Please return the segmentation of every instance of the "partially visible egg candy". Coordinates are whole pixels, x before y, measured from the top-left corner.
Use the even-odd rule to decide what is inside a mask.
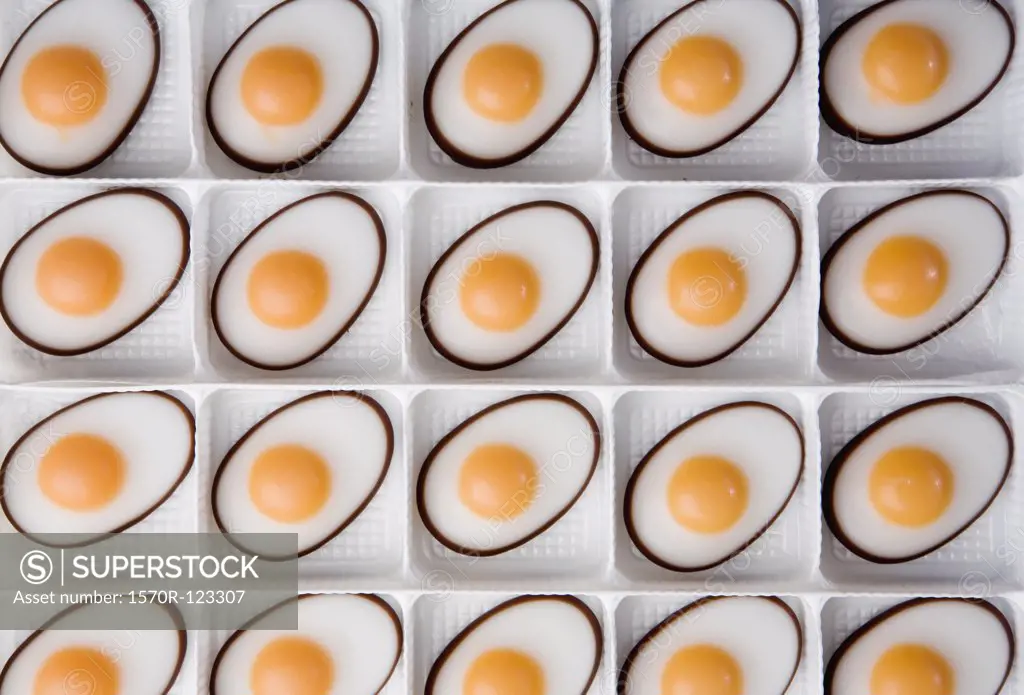
[[[262,173],[289,171],[309,162],[329,147],[351,122],[367,97],[376,72],[379,52],[378,30],[371,14],[359,0],[283,0],[256,19],[230,47],[213,72],[206,94],[206,120],[213,140],[228,157],[247,168]]]
[[[845,639],[829,660],[824,675],[824,695],[860,695],[864,693],[923,693],[939,695],[998,695],[1008,680],[1015,656],[1014,635],[1009,620],[993,604],[983,600],[952,598],[917,598],[895,605],[867,621]]]
[[[597,617],[583,601],[573,596],[553,595],[535,596],[525,595],[505,601],[474,620],[449,642],[430,668],[424,688],[424,695],[476,694],[514,692],[518,695],[544,695],[548,693],[563,695],[585,695],[596,677],[601,657],[603,632]]]
[[[626,133],[644,149],[667,158],[693,157],[712,151],[740,135],[768,111],[785,89],[796,69],[801,47],[801,27],[796,12],[786,0],[697,0],[686,3],[659,23],[638,42],[625,60],[615,87],[619,115]]]
[[[553,136],[581,101],[596,70],[598,55],[598,27],[590,11],[580,0],[505,0],[474,20],[448,45],[431,68],[424,90],[424,116],[427,129],[438,146],[458,164],[476,168],[494,168],[508,165],[527,157]]]
[[[643,636],[627,655],[619,673],[617,695],[650,695],[714,693],[718,695],[784,695],[793,681],[803,655],[803,630],[799,619],[793,609],[779,598],[759,596],[715,596],[700,599],[672,613]]]
[[[1015,44],[1015,28],[1008,12],[995,0],[968,4],[955,0],[886,0],[870,5],[848,19],[831,34],[821,48],[821,114],[826,123],[839,134],[869,144],[895,144],[925,135],[958,119],[980,103],[994,89],[1008,69]]]
[[[167,695],[178,683],[188,648],[188,635],[181,612],[171,603],[129,601],[123,593],[121,603],[84,603],[73,606],[57,614],[20,644],[0,670],[0,695],[67,695],[79,691],[92,695],[117,695],[128,692],[144,695]],[[101,625],[123,625],[134,625],[137,629],[97,629]]]
[[[372,695],[383,691],[397,666],[403,649],[402,625],[396,610],[381,597],[371,594],[301,594],[266,611],[232,634],[220,649],[213,663],[209,680],[209,695],[327,695],[337,693],[362,693]],[[290,611],[296,611],[296,629],[274,629]]]
[[[277,408],[246,431],[229,450],[214,474],[211,496],[212,511],[216,525],[235,545],[270,558],[294,555],[281,548],[275,534],[296,534],[299,557],[310,554],[343,532],[369,504],[387,476],[394,448],[394,428],[384,408],[372,397],[357,392],[329,391],[304,395]]]
[[[92,169],[109,157],[128,136],[143,113],[154,87],[161,58],[161,44],[157,18],[144,0],[57,0],[38,15],[17,40],[0,68],[0,144],[18,163],[37,172],[54,175],[73,175]]]
[[[185,404],[170,394],[157,391],[129,391],[98,394],[68,405],[36,423],[10,448],[0,467],[0,506],[14,528],[32,539],[46,534],[48,544],[81,543],[88,538],[99,539],[131,528],[151,514],[175,492],[191,469],[195,454],[195,418]],[[64,534],[75,534],[73,541],[63,541]]]

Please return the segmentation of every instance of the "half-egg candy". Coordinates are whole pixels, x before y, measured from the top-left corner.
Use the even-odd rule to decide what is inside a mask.
[[[0,144],[18,163],[37,172],[54,175],[78,174],[97,166],[116,150],[138,121],[148,101],[156,79],[161,52],[158,22],[144,0],[58,0],[37,16],[17,40],[0,68]]]
[[[1008,68],[1015,43],[1015,29],[1007,11],[995,0],[967,4],[958,0],[883,0],[855,14],[832,33],[821,47],[821,114],[828,125],[838,134],[869,144],[894,144],[925,135],[961,117],[984,99],[998,84]]]
[[[801,46],[801,31],[798,16],[787,0],[696,0],[683,5],[647,33],[627,56],[615,87],[619,116],[626,133],[644,149],[664,157],[692,157],[712,151],[741,134],[769,110],[785,89],[796,68]]]
[[[756,191],[733,192],[708,200],[677,218],[645,250],[630,273],[625,290],[625,319],[632,335],[642,349],[660,361],[679,367],[700,367],[727,357],[752,337],[777,309],[795,278],[800,254],[801,230],[795,216],[786,204],[769,194]]]
[[[801,431],[794,420],[778,407],[758,402],[735,402],[707,410],[672,430],[643,457],[625,486],[624,517],[627,534],[641,553],[656,564],[675,571],[698,571],[718,565],[756,542],[780,515],[795,492],[803,470],[804,446]]]
[[[233,544],[266,557],[288,557],[274,536],[243,535],[237,534],[297,534],[299,557],[312,553],[342,532],[368,506],[387,475],[394,447],[393,426],[384,408],[369,395],[346,391],[329,391],[306,395],[279,407],[249,429],[228,451],[213,477],[211,500],[215,523]]]
[[[724,695],[784,695],[795,677],[803,653],[803,635],[799,618],[785,602],[775,597],[738,596],[734,597],[711,597],[698,600],[671,614],[647,633],[627,655],[619,674],[617,695],[651,695],[713,693]]]
[[[582,404],[562,394],[538,393],[515,397],[484,408],[444,436],[428,455],[418,475],[416,490],[417,512],[428,531],[445,547],[462,554],[483,557],[497,555],[525,544],[554,525],[582,496],[596,469],[601,449],[600,432],[594,418]]]
[[[227,156],[248,169],[264,173],[289,171],[309,162],[327,149],[352,121],[368,95],[377,67],[379,48],[378,30],[370,13],[359,0],[285,0],[272,7],[248,27],[225,54],[212,75],[206,97],[206,119],[212,139]]]
[[[155,391],[105,393],[83,399],[49,415],[25,432],[7,453],[0,468],[0,505],[14,529],[31,538],[47,534],[46,543],[61,546],[63,534],[76,534],[75,545],[93,537],[99,539],[135,526],[170,498],[192,468],[195,444],[195,420],[186,405],[170,394]]]
[[[229,637],[215,658],[209,682],[209,695],[316,695],[332,693],[358,693],[372,695],[384,689],[400,659],[403,643],[401,623],[397,613],[384,599],[372,594],[301,594],[262,614]],[[274,629],[275,624],[292,620],[290,611],[297,611],[297,630]]]
[[[1003,270],[1009,251],[1009,225],[997,207],[985,197],[967,190],[929,191],[898,200],[868,215],[848,230],[829,248],[822,261],[821,319],[824,325],[840,342],[857,351],[870,354],[894,354],[928,341],[958,323],[983,300]]]
[[[583,695],[589,691],[597,673],[601,658],[603,633],[598,619],[587,605],[577,597],[562,595],[522,596],[505,601],[474,620],[449,642],[430,668],[424,688],[424,695],[478,694],[515,692],[520,695]]]
[[[1015,656],[1014,635],[1008,619],[988,601],[956,598],[917,598],[895,605],[866,622],[845,639],[829,660],[824,675],[824,695],[861,695],[865,693],[934,693],[938,695],[998,695],[1008,679]]]
[[[424,116],[427,129],[438,146],[458,164],[476,168],[496,168],[517,162],[541,147],[561,127],[581,101],[596,70],[598,53],[598,27],[592,15],[580,0],[505,0],[473,21],[448,45],[431,68],[424,90]]]
[[[881,418],[854,437],[834,458],[823,477],[822,504],[825,521],[836,538],[853,553],[874,563],[900,563],[922,557],[955,539],[984,514],[1001,490],[1010,471],[1014,444],[1009,426],[994,408],[977,400],[952,396],[926,400],[899,409]]]
[[[190,230],[188,220],[175,203],[162,194],[145,189],[123,188],[92,195],[59,209],[26,232],[9,251],[0,268],[0,315],[13,333],[25,344],[48,354],[66,356],[83,354],[110,344],[141,324],[161,306],[183,277],[189,258]]]
[[[61,612],[19,645],[0,671],[0,695],[70,695],[75,692],[90,695],[118,695],[123,692],[144,695],[165,695],[173,689],[180,672],[187,652],[187,633],[182,616],[173,604],[130,602],[126,600],[118,604],[80,604]],[[96,629],[104,625],[134,625],[141,629]]]
[[[250,366],[268,370],[285,370],[306,364],[327,351],[351,328],[369,302],[382,277],[387,249],[386,231],[376,210],[359,196],[339,191],[329,191],[306,197],[279,210],[259,225],[235,248],[219,272],[212,291],[211,318],[215,333],[230,353]]]
[[[456,240],[433,265],[423,286],[420,303],[421,324],[433,348],[448,360],[467,369],[492,370],[515,364],[538,350],[565,326],[583,303],[595,279],[599,261],[598,235],[589,219],[574,207],[554,201],[538,201],[509,207],[480,222]]]

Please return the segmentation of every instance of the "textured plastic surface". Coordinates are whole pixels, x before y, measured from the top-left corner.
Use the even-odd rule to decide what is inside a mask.
[[[433,658],[462,626],[513,592],[572,592],[593,606],[605,630],[604,653],[593,693],[613,693],[617,668],[635,641],[666,614],[705,594],[780,594],[798,611],[805,634],[804,659],[789,694],[819,693],[823,661],[848,632],[882,608],[912,594],[990,597],[1024,631],[1024,491],[1017,466],[993,507],[952,544],[910,564],[881,567],[857,559],[835,541],[821,520],[819,479],[840,447],[869,422],[906,403],[948,393],[965,393],[994,404],[1019,432],[1024,371],[1020,223],[1024,190],[1024,58],[1019,50],[1002,84],[970,114],[929,136],[882,149],[840,139],[821,123],[817,110],[818,47],[837,24],[870,3],[866,0],[792,0],[802,20],[803,51],[793,79],[775,106],[747,132],[715,153],[688,160],[656,158],[627,139],[612,108],[610,87],[629,48],[683,0],[585,0],[600,25],[601,45],[596,77],[576,111],[548,144],[520,163],[504,169],[477,172],[454,164],[429,138],[422,120],[422,86],[433,60],[460,29],[494,3],[490,0],[365,0],[381,34],[381,62],[367,101],[343,136],[313,164],[283,177],[261,178],[228,160],[209,137],[201,108],[210,74],[230,43],[272,0],[149,0],[163,31],[164,53],[155,93],[138,126],[110,160],[72,182],[37,177],[0,155],[0,251],[5,252],[32,224],[62,205],[101,189],[128,184],[155,187],[178,202],[192,223],[191,263],[181,286],[155,315],[109,347],[79,358],[51,358],[28,348],[0,325],[0,445],[5,451],[22,432],[54,409],[103,388],[165,387],[183,396],[198,416],[198,460],[179,492],[136,529],[212,529],[209,482],[229,445],[274,407],[315,389],[366,389],[385,406],[395,425],[396,447],[390,473],[370,506],[340,537],[302,562],[302,590],[379,592],[401,611],[406,650],[385,694],[420,693]],[[938,187],[967,187],[991,198],[1010,220],[1012,235],[1008,268],[985,302],[942,337],[896,357],[872,358],[844,349],[818,322],[820,259],[828,245],[866,213],[903,195]],[[324,355],[300,369],[270,374],[242,364],[222,347],[209,322],[211,284],[230,250],[263,219],[288,203],[328,187],[354,192],[375,206],[386,226],[389,258],[377,293],[348,333]],[[795,282],[771,319],[731,357],[699,370],[670,367],[645,354],[630,336],[623,315],[623,285],[640,252],[677,216],[717,194],[757,188],[783,198],[802,225],[802,255]],[[638,461],[670,428],[715,405],[745,399],[774,403],[796,418],[806,439],[805,469],[795,495],[779,519],[750,548],[713,570],[692,574],[669,573],[648,562],[631,544],[622,523],[623,487]],[[444,433],[490,402],[533,390],[561,391],[584,402],[602,428],[603,450],[595,476],[579,503],[549,531],[503,557],[475,560],[448,552],[426,532],[413,505],[415,478],[428,451]],[[571,322],[532,357],[498,372],[477,373],[451,365],[431,349],[419,325],[418,303],[426,273],[448,244],[480,220],[509,205],[543,198],[576,205],[596,226],[602,247],[598,275],[587,299]],[[227,634],[192,634],[186,668],[172,694],[206,693],[211,662]],[[48,1],[18,0],[0,8],[0,50],[5,50]],[[0,658],[27,635],[0,631]],[[1022,668],[1017,665],[1005,692],[1020,690]],[[1024,16],[1024,0],[1004,3],[1016,17]]]

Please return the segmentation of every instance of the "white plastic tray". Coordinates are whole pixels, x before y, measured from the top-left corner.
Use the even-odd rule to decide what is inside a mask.
[[[568,181],[619,180],[789,181],[798,182],[941,178],[1009,177],[1024,174],[1024,121],[1017,116],[1024,107],[1024,55],[1018,50],[998,88],[969,113],[933,134],[894,146],[869,146],[839,137],[822,124],[817,111],[818,48],[835,27],[873,0],[789,0],[801,18],[803,50],[794,76],[776,104],[746,133],[713,153],[686,161],[654,156],[629,141],[613,113],[612,85],[630,48],[662,18],[682,4],[676,0],[584,0],[598,21],[601,41],[598,71],[578,108],[546,146],[518,164],[498,170],[474,171],[455,165],[428,137],[422,118],[422,92],[428,70],[438,55],[461,28],[495,3],[490,0],[364,0],[381,33],[381,55],[377,75],[364,106],[344,134],[314,163],[286,177],[293,180]],[[235,38],[276,0],[149,0],[162,32],[163,56],[152,98],[134,131],[107,162],[81,177],[120,177],[257,178],[224,156],[210,138],[201,108],[211,72]],[[53,0],[13,0],[0,7],[0,50],[5,54],[26,25]],[[4,155],[0,157],[0,176],[37,176]],[[131,60],[132,47],[129,39],[110,56],[114,60]],[[1003,0],[1013,17],[1024,16],[1022,0]]]
[[[819,692],[821,644],[834,644],[851,629],[851,617],[840,620],[820,607],[871,602],[867,595],[944,595],[993,598],[1017,625],[1023,625],[1024,498],[1018,461],[997,502],[955,542],[923,558],[904,565],[874,566],[854,558],[838,544],[821,522],[819,480],[832,455],[861,427],[896,408],[938,393],[960,393],[991,403],[1019,432],[1024,401],[1017,389],[902,386],[896,389],[861,386],[804,389],[635,387],[600,385],[563,390],[590,409],[601,429],[605,447],[594,478],[575,508],[547,532],[507,555],[482,559],[464,558],[443,549],[423,528],[411,503],[418,467],[438,438],[464,418],[491,403],[530,389],[511,387],[388,384],[367,391],[385,407],[396,429],[396,448],[388,478],[371,505],[347,531],[300,563],[301,591],[373,591],[400,605],[407,635],[404,665],[386,692],[419,692],[431,661],[460,627],[510,593],[573,593],[593,604],[606,632],[604,659],[593,693],[613,693],[614,671],[635,639],[671,611],[705,594],[780,594],[796,609],[805,630],[805,658],[790,694]],[[741,399],[761,400],[783,408],[798,421],[806,441],[805,470],[796,494],[782,515],[750,549],[715,569],[693,574],[675,574],[653,566],[633,548],[622,526],[621,507],[626,479],[642,454],[672,427],[713,406]],[[196,467],[170,501],[137,527],[141,531],[214,530],[208,500],[210,480],[225,451],[246,429],[272,409],[311,390],[282,384],[240,385],[189,384],[169,389],[197,412],[198,434]],[[38,386],[7,387],[0,390],[0,445],[8,448],[19,434],[55,408],[103,389]],[[204,692],[211,662],[227,633],[192,634],[198,653],[198,692]],[[0,643],[15,643],[24,633],[0,633]]]
[[[830,31],[869,0],[791,0],[801,17],[804,48],[794,78],[774,107],[749,131],[713,154],[685,161],[655,157],[628,141],[612,109],[610,86],[632,44],[683,0],[585,0],[600,24],[599,70],[577,110],[548,145],[515,166],[483,172],[458,167],[428,138],[422,117],[422,89],[430,65],[453,35],[496,0],[364,0],[381,32],[381,60],[368,99],[347,131],[315,163],[280,178],[258,177],[228,160],[211,141],[200,108],[212,69],[235,37],[275,0],[148,0],[160,21],[165,50],[153,98],[132,134],[107,162],[75,180],[47,180],[0,156],[0,254],[40,218],[76,198],[126,183],[157,188],[179,203],[192,223],[191,261],[180,289],[138,329],[94,354],[64,359],[39,355],[0,326],[0,446],[5,450],[31,424],[61,405],[102,389],[158,387],[173,390],[196,412],[198,426],[196,467],[175,495],[136,530],[210,530],[209,483],[222,455],[247,427],[274,407],[314,389],[365,389],[383,404],[396,426],[395,456],[385,484],[363,515],[344,534],[300,563],[303,591],[377,591],[400,610],[406,650],[385,694],[420,693],[432,660],[461,626],[515,592],[567,592],[579,595],[596,611],[605,631],[604,654],[592,693],[613,694],[618,666],[637,639],[668,613],[706,594],[779,594],[797,611],[805,630],[804,658],[789,695],[819,694],[824,661],[851,630],[882,608],[915,594],[991,597],[1017,627],[1018,652],[1024,654],[1024,485],[1019,461],[994,507],[950,546],[904,566],[871,566],[839,547],[820,518],[820,477],[835,452],[862,426],[903,404],[944,393],[968,393],[995,405],[1021,433],[1024,363],[1024,241],[1018,231],[1024,211],[1024,51],[1018,50],[1001,85],[971,113],[930,136],[882,149],[840,139],[821,123],[817,110],[818,48]],[[870,358],[850,352],[821,328],[817,317],[820,257],[836,236],[869,211],[912,192],[951,185],[977,190],[998,204],[1013,228],[1010,264],[986,301],[943,337],[896,358]],[[363,315],[334,348],[303,368],[265,373],[237,361],[221,346],[209,323],[209,289],[228,253],[259,221],[289,202],[324,188],[340,188],[363,196],[379,211],[387,230],[388,258],[382,282]],[[791,207],[803,227],[802,257],[795,283],[773,317],[742,349],[718,364],[694,370],[669,367],[643,354],[627,332],[622,309],[624,282],[642,248],[676,216],[720,192],[752,188],[773,192]],[[714,570],[683,576],[656,567],[633,549],[620,519],[624,484],[643,453],[669,429],[705,408],[740,399],[764,400],[788,411],[800,424],[807,444],[804,476],[786,511],[753,547]],[[427,450],[459,420],[495,400],[538,388],[576,396],[594,415],[604,436],[596,477],[571,512],[543,535],[504,556],[474,561],[445,551],[421,526],[412,503],[415,478]],[[447,244],[476,222],[510,204],[550,198],[578,206],[600,232],[599,276],[579,313],[550,343],[520,364],[484,375],[454,367],[433,351],[418,325],[418,300],[426,273]],[[212,660],[226,633],[191,633],[187,663],[172,695],[206,693]],[[0,6],[0,52],[6,52],[22,29],[51,0],[13,0]],[[27,634],[0,630],[0,659]],[[1017,665],[1004,693],[1024,689],[1024,667]],[[1004,1],[1016,18],[1024,18],[1024,0]]]
[[[99,351],[74,358],[53,358],[26,347],[0,324],[0,383],[27,383],[93,381],[145,383],[212,382],[314,383],[342,387],[395,383],[443,384],[531,383],[568,386],[609,383],[703,386],[868,384],[878,382],[1011,384],[1024,377],[1024,314],[1018,310],[1024,291],[1024,242],[1017,230],[1024,215],[1024,179],[883,182],[859,184],[721,183],[451,184],[413,182],[347,182],[167,180],[124,181],[0,180],[0,252],[4,252],[37,221],[59,207],[92,192],[126,184],[150,186],[174,198],[191,220],[191,260],[181,284],[159,311],[133,331]],[[857,220],[882,205],[917,191],[955,186],[977,191],[999,205],[1012,227],[1009,261],[999,281],[981,304],[956,326],[930,341],[896,356],[870,357],[848,349],[819,325],[820,259],[830,244]],[[294,370],[267,373],[244,364],[225,349],[211,328],[209,299],[213,281],[230,251],[261,221],[286,204],[326,188],[344,189],[367,199],[382,216],[388,240],[387,261],[381,283],[365,311],[342,339],[317,360]],[[640,349],[625,324],[623,300],[626,279],[641,252],[676,216],[727,190],[762,189],[779,197],[794,211],[802,227],[802,255],[795,281],[771,319],[732,356],[706,367],[686,369],[663,364]],[[432,349],[419,324],[419,301],[426,274],[447,245],[481,219],[517,202],[554,199],[577,206],[598,229],[601,248],[599,272],[588,297],[571,321],[544,347],[516,365],[492,372],[474,372],[449,363]]]

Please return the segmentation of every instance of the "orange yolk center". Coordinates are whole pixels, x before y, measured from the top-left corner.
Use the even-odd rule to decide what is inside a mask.
[[[274,46],[255,53],[245,66],[240,83],[242,101],[250,115],[261,124],[268,126],[286,126],[301,123],[310,117],[320,103],[324,89],[324,81],[319,61],[314,55],[300,48],[288,46]]]
[[[480,116],[495,121],[509,123],[521,121],[527,117],[540,99],[543,89],[543,70],[539,58],[531,51],[517,44],[499,43],[486,46],[477,51],[469,60],[464,71],[462,84],[464,98],[472,110]]]
[[[879,658],[872,669],[870,680],[870,695],[954,695],[954,670],[944,656],[931,648],[918,644],[899,644],[888,649]]]
[[[669,268],[667,288],[670,306],[679,317],[690,324],[707,327],[725,324],[737,315],[743,306],[747,292],[747,285],[745,273],[739,262],[726,251],[718,248],[697,248],[680,254]]]
[[[64,508],[76,511],[87,511],[99,509],[110,503],[121,491],[126,475],[126,465],[122,453],[110,442],[99,436],[81,433],[62,436],[48,448],[40,461],[38,471],[38,483],[44,495],[54,503]]]
[[[123,273],[121,259],[111,247],[96,239],[88,237],[68,237],[53,243],[42,253],[36,267],[35,280],[36,290],[45,303],[58,312],[73,316],[92,316],[103,312],[116,300],[122,285]]]
[[[89,122],[103,109],[107,99],[106,73],[98,56],[88,48],[72,45],[58,45],[41,50],[30,58],[22,74],[21,91],[23,101],[30,114],[38,121],[54,127],[80,126]]]
[[[871,502],[878,513],[889,522],[903,526],[918,527],[932,523],[944,513],[952,499],[954,487],[954,477],[948,465],[939,455],[927,449],[911,446],[893,448],[879,458],[871,470],[868,483]]]
[[[949,62],[948,50],[942,39],[933,30],[920,25],[908,23],[896,23],[885,26],[874,35],[865,49],[862,60],[862,72],[872,91],[881,97],[897,104],[913,104],[921,102],[935,94],[946,80]]]
[[[948,278],[948,262],[942,250],[930,241],[916,236],[894,236],[883,241],[870,253],[865,266],[862,282],[866,294],[877,307],[888,314],[904,318],[919,316],[933,307],[945,291]]]
[[[256,655],[250,673],[249,684],[252,695],[326,695],[331,691],[334,680],[334,664],[330,655],[321,645],[307,638],[290,636],[276,638],[263,647]]]
[[[56,651],[47,657],[35,676],[32,695],[72,695],[76,693],[88,693],[88,695],[118,695],[120,675],[117,663],[101,651],[92,647],[68,647]]]
[[[742,470],[727,459],[711,455],[701,455],[684,460],[676,469],[669,481],[667,491],[667,501],[670,512],[677,523],[696,533],[720,533],[730,528],[739,520],[746,510],[748,497],[748,481]]]
[[[529,655],[514,649],[501,648],[485,651],[471,663],[464,676],[462,691],[463,695],[545,695],[545,684],[543,670],[536,660]]]
[[[257,509],[269,518],[282,523],[295,523],[310,518],[320,511],[328,499],[331,488],[331,473],[327,464],[319,454],[301,445],[286,444],[267,448],[256,457],[249,474],[249,495]]]
[[[540,301],[540,281],[534,268],[527,260],[515,254],[498,253],[491,256],[478,258],[468,266],[461,279],[460,302],[463,313],[473,323],[484,330],[502,332],[511,332],[526,324],[535,313]]]
[[[317,318],[327,303],[330,286],[328,271],[320,259],[304,251],[286,250],[269,253],[254,264],[247,281],[247,295],[250,308],[257,318],[266,325],[281,329],[296,329],[307,325]]]
[[[479,517],[488,518],[496,517],[515,518],[528,508],[534,499],[538,483],[536,464],[530,456],[517,447],[506,444],[487,444],[475,448],[464,460],[459,473],[459,495],[462,502],[468,509]]]
[[[743,63],[739,55],[729,43],[717,37],[701,35],[683,38],[676,42],[661,60],[659,71],[660,89],[667,100],[682,111],[701,116],[708,116],[721,111],[731,104],[741,89],[744,71]]]
[[[661,695],[741,695],[744,691],[743,672],[736,660],[727,652],[719,647],[708,644],[697,644],[679,649],[671,656],[666,664],[661,677]]]

